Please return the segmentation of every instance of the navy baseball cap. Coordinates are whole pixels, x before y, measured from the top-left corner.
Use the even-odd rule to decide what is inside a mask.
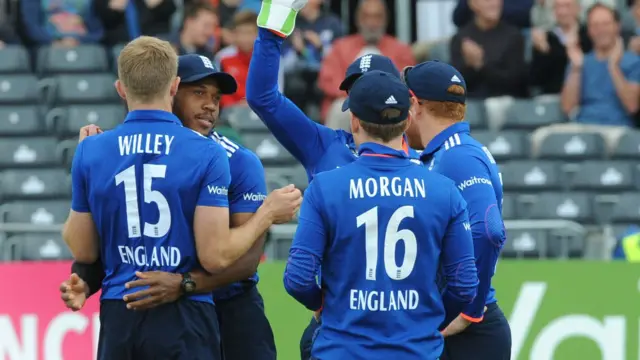
[[[340,85],[340,90],[347,91],[362,74],[368,71],[377,70],[389,73],[399,78],[401,74],[390,58],[382,55],[370,54],[360,57],[348,66],[345,76],[345,78]]]
[[[407,119],[409,114],[411,96],[409,90],[401,80],[390,74],[382,71],[375,70],[366,72],[354,82],[349,93],[348,102],[352,113],[359,119],[365,122],[377,124],[395,124]],[[381,111],[390,108],[400,110],[400,114],[396,117],[392,118],[381,117]]]
[[[464,79],[460,72],[455,68],[447,63],[436,61],[427,61],[412,67],[408,67],[403,70],[402,79],[416,97],[419,99],[442,102],[451,102],[465,104],[466,100],[466,84]],[[459,95],[448,92],[448,88],[453,85],[458,85],[464,88],[464,95]]]
[[[237,90],[237,83],[233,76],[227,73],[218,70],[211,60],[207,57],[195,54],[184,55],[178,57],[178,75],[181,79],[181,83],[191,83],[199,81],[205,78],[211,78],[215,80],[222,94],[234,94]]]

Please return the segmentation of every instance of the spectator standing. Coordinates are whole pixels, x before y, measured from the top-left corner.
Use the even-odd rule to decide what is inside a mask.
[[[341,109],[346,94],[338,88],[344,78],[347,68],[358,57],[368,54],[381,54],[390,58],[399,69],[416,64],[410,46],[387,34],[386,34],[388,15],[385,2],[381,0],[360,0],[356,12],[356,23],[358,30],[357,34],[344,37],[335,41],[329,54],[323,60],[318,80],[318,85],[325,95],[325,99],[322,108],[322,116],[328,126],[337,129],[349,130],[349,115],[345,116]],[[327,116],[330,111],[331,115]]]
[[[536,28],[551,29],[556,26],[557,20],[554,13],[555,0],[535,0],[534,5],[531,11],[531,26]],[[581,22],[584,20],[586,10],[596,3],[600,3],[608,6],[613,9],[615,9],[620,1],[617,0],[577,0],[581,10],[579,14],[579,18]]]
[[[502,20],[510,24],[519,28],[530,28],[530,13],[534,3],[534,1],[542,1],[540,0],[505,0],[504,10],[502,13]],[[474,20],[475,16],[474,12],[470,3],[475,0],[459,0],[457,5],[453,13],[453,22],[459,28],[464,27]]]
[[[531,34],[533,48],[532,61],[530,67],[530,85],[536,86],[545,94],[559,94],[563,87],[568,61],[566,46],[568,42],[573,43],[577,41],[582,51],[587,52],[591,51],[592,45],[587,33],[586,27],[582,26],[579,21],[580,9],[578,0],[554,0],[554,13],[556,21],[556,26],[549,30],[538,28],[532,29]]]
[[[637,55],[624,50],[620,29],[620,16],[616,11],[602,4],[596,4],[587,11],[587,22],[588,32],[593,44],[593,51],[588,53],[584,54],[577,43],[568,44],[567,52],[570,62],[568,73],[561,97],[562,107],[567,114],[572,113],[579,108],[575,121],[585,124],[591,124],[629,126],[633,126],[633,116],[638,112],[640,96],[640,60]]]
[[[176,49],[179,55],[183,55],[195,53],[201,55],[206,56],[213,60],[213,53],[210,47],[210,43],[215,34],[215,30],[219,23],[216,9],[208,3],[202,2],[203,3],[196,2],[186,6],[184,13],[184,19],[179,33],[171,38],[171,42]]]
[[[102,25],[97,15],[97,10],[94,6],[95,2],[88,0],[20,0],[22,22],[24,26],[25,34],[29,42],[38,45],[50,45],[72,47],[82,43],[98,43],[102,38],[104,33]]]
[[[451,41],[451,62],[462,74],[466,81],[469,98],[483,98],[501,96],[511,96],[518,97],[526,95],[526,86],[524,80],[526,66],[524,56],[524,40],[519,29],[501,20],[502,6],[502,0],[470,0],[469,5],[475,15],[474,21],[461,28]]]
[[[233,45],[221,50],[217,58],[221,70],[230,74],[236,79],[238,86],[236,93],[229,95],[224,95],[221,100],[221,107],[226,107],[236,105],[242,105],[246,104],[246,82],[251,58],[253,51],[253,46],[258,33],[257,22],[257,14],[249,10],[237,12],[234,16],[232,28],[233,34]]]
[[[173,0],[93,0],[97,12],[105,28],[105,42],[109,45],[114,45],[120,43],[125,43],[141,35],[157,36],[170,33],[170,29],[171,17],[176,10],[176,6]]]
[[[11,19],[8,8],[8,4],[6,0],[0,0],[0,49],[9,44],[16,44],[21,42],[17,35],[14,28],[11,23]]]

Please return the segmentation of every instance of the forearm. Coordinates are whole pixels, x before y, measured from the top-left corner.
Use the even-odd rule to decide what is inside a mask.
[[[249,251],[260,237],[266,232],[273,223],[271,216],[262,206],[250,220],[241,226],[231,229],[229,233],[229,238],[222,241],[214,241],[215,247],[217,247],[216,252],[218,259],[218,264],[212,272],[218,274],[225,271]]]
[[[563,111],[567,114],[571,113],[579,104],[579,100],[581,83],[581,69],[572,67],[570,75],[567,78],[561,94],[561,103]]]
[[[80,263],[76,261],[72,263],[71,272],[77,274],[86,284],[88,288],[87,297],[89,297],[97,292],[101,289],[102,282],[105,276],[102,263],[99,258],[96,262],[89,264]]]
[[[621,70],[619,65],[610,65],[609,70],[616,92],[627,112],[631,114],[635,114],[638,110],[639,98],[638,100],[639,93],[633,90],[633,85],[627,81],[624,75]]]
[[[244,280],[250,277],[256,272],[263,250],[265,236],[261,236],[260,238],[247,253],[226,269],[218,274],[212,274],[202,271],[192,272],[191,274],[196,284],[196,293],[208,293],[236,282]]]
[[[320,260],[314,255],[309,252],[298,249],[291,249],[284,275],[284,287],[289,294],[308,309],[314,311],[319,310],[322,306],[322,292],[320,287],[315,280],[320,268]]]

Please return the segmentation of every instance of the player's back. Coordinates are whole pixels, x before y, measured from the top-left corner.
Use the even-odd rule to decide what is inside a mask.
[[[136,271],[163,271],[184,273],[200,267],[197,257],[192,226],[195,209],[207,168],[214,165],[216,159],[223,158],[226,162],[226,154],[218,144],[184,127],[168,113],[156,111],[145,112],[142,117],[129,115],[125,123],[103,134],[85,139],[81,144],[83,166],[87,172],[87,191],[91,210],[101,241],[101,256],[106,274],[103,284],[102,299],[121,299],[127,292],[124,288],[125,283],[134,279]],[[228,189],[224,187],[209,187],[209,193],[218,193],[226,199]],[[211,295],[195,295],[191,299],[211,302]]]
[[[437,327],[444,318],[444,309],[436,283],[436,276],[440,262],[442,242],[452,217],[452,192],[457,191],[452,181],[406,159],[390,159],[374,156],[363,156],[352,164],[317,176],[315,181],[322,194],[323,209],[330,236],[322,263],[322,287],[325,295],[321,329],[314,344],[313,354],[319,358],[382,359],[391,358],[414,359],[436,359],[441,352],[443,341]]]

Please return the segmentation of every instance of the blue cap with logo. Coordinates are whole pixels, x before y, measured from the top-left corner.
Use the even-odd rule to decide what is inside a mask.
[[[399,78],[400,78],[400,73],[390,58],[382,55],[373,54],[369,54],[360,57],[350,64],[346,71],[345,78],[340,85],[339,90],[348,91],[355,81],[359,77],[365,72],[373,70],[377,70],[389,73]]]
[[[357,79],[352,86],[347,101],[352,113],[359,119],[365,122],[377,124],[395,124],[408,119],[410,104],[410,94],[409,90],[401,80],[390,74],[382,71],[375,70],[373,71],[368,71]],[[392,118],[382,116],[382,111],[390,108],[400,110],[400,114]]]
[[[181,79],[181,83],[190,83],[197,82],[206,78],[211,78],[215,80],[219,89],[222,94],[234,94],[237,90],[237,83],[233,76],[227,73],[218,70],[211,60],[207,57],[195,54],[184,55],[178,57],[178,75]]]
[[[405,83],[417,98],[425,100],[443,102],[451,102],[463,104],[466,102],[466,84],[464,79],[460,72],[455,68],[447,63],[436,61],[427,61],[412,67],[408,67],[403,70],[402,77]],[[464,95],[459,95],[448,91],[449,87],[453,85],[461,86],[464,90]]]

